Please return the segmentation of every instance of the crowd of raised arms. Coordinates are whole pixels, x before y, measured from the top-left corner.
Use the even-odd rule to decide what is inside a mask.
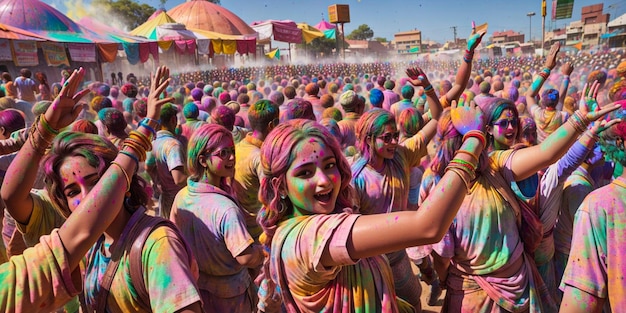
[[[356,64],[277,65],[173,74],[163,65],[147,78],[114,73],[103,82],[84,83],[85,69],[65,71],[57,79],[23,69],[14,80],[11,73],[3,73],[0,89],[0,191],[4,212],[0,261],[0,312],[422,312],[422,299],[446,312],[617,312],[626,307],[626,152],[626,64],[619,52],[567,55],[555,43],[545,57],[481,59],[475,51],[484,34],[472,33],[459,61],[429,60]]]

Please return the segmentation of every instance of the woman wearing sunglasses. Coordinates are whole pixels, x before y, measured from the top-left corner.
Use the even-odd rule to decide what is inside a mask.
[[[423,127],[418,133],[399,144],[399,134],[394,116],[391,112],[383,109],[375,108],[362,115],[356,124],[357,146],[359,154],[355,158],[352,167],[352,184],[356,190],[357,205],[361,214],[374,214],[387,213],[407,210],[410,181],[410,169],[419,165],[421,158],[427,154],[427,145],[436,132],[436,121],[441,113],[442,107],[432,86],[429,82],[424,72],[418,68],[411,68],[407,70],[412,85],[424,87],[432,116],[432,120]],[[421,307],[420,301],[421,287],[415,275],[412,275],[411,263],[405,251],[401,250],[387,255],[392,269],[396,292],[399,297],[413,305],[419,311]]]
[[[256,294],[252,279],[248,272],[248,268],[255,268],[261,265],[263,261],[262,247],[255,244],[247,229],[242,210],[231,194],[231,187],[227,181],[235,175],[235,150],[232,133],[223,126],[215,124],[206,124],[199,127],[191,137],[188,146],[188,157],[187,162],[190,175],[187,182],[187,186],[180,191],[175,198],[170,217],[182,232],[198,261],[200,275],[198,285],[206,312],[252,312],[256,305]]]
[[[534,212],[530,212],[518,198],[526,191],[520,183],[558,160],[587,128],[589,124],[610,111],[617,109],[616,105],[607,105],[605,109],[589,112],[585,106],[575,113],[575,118],[564,124],[539,145],[520,149],[512,149],[519,132],[517,111],[511,100],[491,98],[481,105],[486,110],[487,130],[491,136],[490,143],[494,151],[473,156],[480,161],[475,181],[470,182],[472,186],[443,241],[434,246],[435,266],[441,280],[448,288],[442,312],[499,312],[503,311],[520,312],[552,312],[556,310],[556,306],[536,268],[530,253],[543,237],[542,222]],[[450,166],[452,157],[460,144],[461,136],[451,131],[452,125],[444,113],[439,126],[443,135],[431,167],[435,173]],[[546,63],[554,64],[558,51],[558,45],[551,52]],[[523,190],[514,193],[510,190],[516,187]],[[527,197],[533,197],[536,188],[531,192]]]

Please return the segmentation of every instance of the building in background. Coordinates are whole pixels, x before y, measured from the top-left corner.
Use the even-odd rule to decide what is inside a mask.
[[[411,30],[394,34],[393,46],[397,53],[397,54],[404,55],[417,54],[422,52],[422,35],[421,31],[417,30]]]
[[[344,40],[348,43],[349,47],[348,46],[349,51],[345,51],[347,55],[362,56],[366,56],[379,57],[386,56],[389,52],[388,43],[384,43],[374,40]]]
[[[501,44],[513,42],[517,42],[521,43],[525,42],[524,37],[525,39],[525,35],[521,33],[516,32],[512,30],[506,30],[508,31],[503,31],[501,32],[495,31],[492,35],[490,42],[493,44]]]
[[[607,24],[607,33],[601,35],[601,42],[606,42],[609,48],[626,47],[626,14],[624,14],[619,17],[611,21]]]

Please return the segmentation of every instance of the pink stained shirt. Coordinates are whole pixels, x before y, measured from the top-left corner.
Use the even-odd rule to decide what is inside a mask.
[[[272,240],[270,260],[270,272],[273,280],[277,282],[283,292],[283,302],[289,312],[398,312],[391,270],[384,256],[377,256],[354,261],[349,255],[346,245],[352,227],[360,215],[354,214],[342,213],[340,214],[316,215],[295,217],[280,223]],[[340,266],[324,267],[321,263],[322,252],[327,248],[334,262],[344,264]]]

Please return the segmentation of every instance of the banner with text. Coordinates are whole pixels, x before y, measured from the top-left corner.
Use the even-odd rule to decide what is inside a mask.
[[[0,61],[11,61],[13,60],[11,50],[10,41],[7,39],[0,39]]]
[[[555,20],[566,19],[568,19],[572,17],[573,8],[574,4],[574,0],[557,0],[557,3],[555,11]]]
[[[35,41],[29,41],[13,40],[12,43],[13,61],[16,66],[35,66],[39,64],[37,52],[37,45]]]
[[[69,62],[64,45],[61,43],[45,42],[41,43],[41,47],[48,66],[57,66],[64,65],[69,66]]]
[[[68,48],[71,60],[75,62],[96,62],[96,48],[95,44],[68,43]]]

